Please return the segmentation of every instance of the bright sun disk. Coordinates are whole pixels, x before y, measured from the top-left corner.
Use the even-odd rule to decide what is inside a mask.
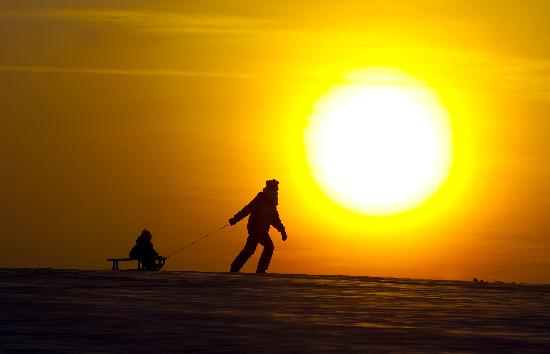
[[[306,153],[313,176],[327,196],[343,206],[360,213],[372,215],[386,215],[401,212],[420,205],[437,191],[448,176],[452,158],[452,135],[449,116],[435,91],[423,83],[397,70],[375,68],[351,73],[349,83],[335,86],[317,102],[305,133]]]

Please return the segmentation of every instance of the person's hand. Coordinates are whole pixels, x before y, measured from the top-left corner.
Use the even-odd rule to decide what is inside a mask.
[[[230,218],[229,220],[229,224],[232,226],[236,224],[236,220],[234,218]]]
[[[287,236],[286,232],[282,234],[282,241],[286,241],[287,237]]]

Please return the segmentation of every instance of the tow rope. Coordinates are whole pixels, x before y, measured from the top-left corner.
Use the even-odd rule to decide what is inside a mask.
[[[166,263],[170,257],[174,256],[180,253],[187,248],[192,246],[198,243],[209,236],[223,229],[228,226],[230,224],[226,224],[221,227],[206,234],[200,238],[188,244],[169,254],[165,259],[165,263],[166,265]],[[164,266],[165,270],[167,268]]]

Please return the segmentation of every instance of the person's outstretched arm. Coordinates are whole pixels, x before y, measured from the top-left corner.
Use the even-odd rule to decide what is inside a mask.
[[[255,198],[233,217],[229,219],[230,226],[235,224],[244,218],[249,215],[256,206],[256,205],[259,201],[260,195],[259,193]]]

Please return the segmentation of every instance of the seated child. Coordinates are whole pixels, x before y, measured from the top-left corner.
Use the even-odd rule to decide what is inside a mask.
[[[166,258],[159,255],[156,250],[155,250],[151,241],[152,236],[149,230],[144,229],[140,235],[136,238],[136,243],[131,250],[129,254],[129,258],[137,259],[142,265],[144,269],[149,270],[160,270],[164,264]]]

